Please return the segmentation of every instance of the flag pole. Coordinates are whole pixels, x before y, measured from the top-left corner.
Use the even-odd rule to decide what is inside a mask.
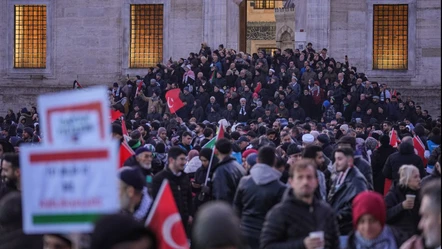
[[[210,159],[208,169],[207,171],[204,185],[207,186],[207,182],[208,182],[209,175],[211,168],[213,160],[215,150],[215,146],[214,148],[212,148],[211,158]]]

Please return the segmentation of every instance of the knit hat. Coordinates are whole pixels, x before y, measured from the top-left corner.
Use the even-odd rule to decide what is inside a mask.
[[[323,105],[326,109],[327,108],[332,104],[327,100],[326,99],[323,103]]]
[[[258,157],[257,153],[252,153],[248,155],[246,159],[247,163],[251,166],[254,166],[256,163],[257,155]]]
[[[255,149],[248,149],[246,150],[242,153],[242,157],[245,158],[247,158],[250,154],[254,153],[258,153],[259,152]]]
[[[199,151],[199,156],[202,157],[207,158],[205,159],[210,160],[212,153],[212,149],[208,148],[202,148],[200,152]]]
[[[330,137],[329,139],[328,135],[324,134],[320,134],[317,138],[318,141],[324,144],[326,144],[330,143]]]
[[[141,145],[141,141],[137,139],[132,139],[128,141],[128,144],[133,150],[137,150]]]
[[[337,143],[340,144],[351,144],[349,145],[353,148],[355,148],[356,144],[356,138],[355,138],[351,136],[345,136],[341,137]]]
[[[374,151],[378,145],[378,141],[374,138],[372,137],[368,137],[365,141],[366,147],[372,151]]]
[[[288,156],[300,153],[302,152],[300,148],[299,148],[297,144],[293,143],[289,145],[287,149],[287,154]]]
[[[381,145],[385,146],[389,145],[390,141],[390,137],[387,135],[382,135],[379,140],[380,140]]]
[[[121,125],[117,124],[113,123],[115,124],[112,124],[112,133],[119,134],[117,135],[123,136],[122,132],[122,128]]]
[[[34,130],[33,129],[29,127],[25,127],[23,131],[27,133],[31,136],[33,135]]]
[[[375,218],[381,223],[382,227],[385,225],[386,219],[386,206],[383,197],[379,193],[371,191],[365,191],[358,194],[354,199],[352,203],[353,223],[355,229],[359,220],[363,215],[368,214],[372,215]]]
[[[151,150],[145,147],[139,147],[139,148],[135,150],[135,155],[137,155],[137,156],[142,153],[145,152],[152,152]]]
[[[120,171],[119,176],[120,180],[124,182],[126,184],[133,187],[137,190],[142,190],[144,186],[144,183],[143,176],[140,170],[137,168],[125,166],[126,167],[121,168]]]
[[[344,132],[348,132],[349,126],[346,124],[342,124],[340,127],[340,129],[346,131]]]

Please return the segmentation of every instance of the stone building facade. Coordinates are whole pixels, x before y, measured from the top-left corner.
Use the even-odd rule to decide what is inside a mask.
[[[0,116],[3,116],[8,108],[18,109],[25,106],[29,107],[36,103],[36,95],[43,93],[71,89],[73,80],[77,80],[84,86],[100,84],[110,85],[123,79],[126,74],[135,75],[145,75],[146,69],[129,67],[130,27],[130,6],[134,4],[163,4],[162,59],[187,57],[189,52],[199,52],[201,42],[205,41],[214,49],[221,43],[228,48],[239,49],[245,42],[243,33],[248,31],[244,27],[240,14],[246,7],[245,0],[181,0],[177,1],[163,0],[80,0],[61,1],[53,0],[1,0],[0,5],[0,31],[3,35],[0,39],[0,107]],[[366,73],[371,81],[384,82],[401,92],[404,97],[411,96],[434,116],[440,115],[441,61],[441,0],[290,0],[293,9],[289,12],[285,12],[285,26],[278,22],[278,13],[283,13],[275,10],[275,23],[271,28],[275,46],[282,48],[293,46],[297,47],[311,41],[316,49],[327,48],[330,56],[342,61],[347,53],[351,65]],[[408,8],[408,58],[406,70],[373,70],[373,9],[376,4],[406,4]],[[14,5],[46,5],[46,64],[44,68],[35,69],[14,67],[15,21]],[[256,27],[250,26],[250,30],[265,26],[258,23]]]

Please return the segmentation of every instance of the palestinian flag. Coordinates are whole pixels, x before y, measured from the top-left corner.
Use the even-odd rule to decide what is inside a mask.
[[[216,141],[217,141],[222,138],[224,137],[224,129],[222,124],[221,124],[218,130],[217,136],[214,137],[201,148],[208,148],[213,149],[215,147]]]

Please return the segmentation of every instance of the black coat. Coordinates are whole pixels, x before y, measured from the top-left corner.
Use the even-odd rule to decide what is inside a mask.
[[[371,166],[368,161],[362,158],[362,156],[355,156],[354,159],[354,164],[355,166],[365,178],[367,182],[368,189],[372,190],[373,188],[373,177],[372,170]]]
[[[339,228],[341,235],[348,235],[353,228],[352,219],[352,202],[354,198],[359,193],[368,189],[366,178],[362,174],[356,167],[352,167],[348,172],[346,177],[344,181],[339,188],[335,188],[336,182],[337,184],[338,176],[334,181],[328,196],[328,202],[332,207],[338,218]]]
[[[374,190],[379,193],[383,195],[384,193],[384,187],[385,177],[382,172],[383,168],[388,157],[392,154],[398,151],[390,145],[385,146],[381,145],[380,147],[375,150],[371,156],[371,165],[373,173],[373,178]]]
[[[21,228],[17,227],[2,227],[0,230],[0,249],[39,249],[43,248],[43,239],[41,235],[26,235]]]
[[[239,212],[241,220],[241,228],[245,236],[259,242],[260,234],[267,212],[282,199],[286,187],[279,179],[281,174],[274,169],[267,165],[261,164],[255,164],[252,169],[251,175],[242,178],[237,189],[234,201],[234,205],[237,211]]]
[[[240,180],[246,173],[244,168],[237,162],[235,158],[231,157],[226,157],[218,163],[214,172],[212,183],[212,193],[213,199],[218,200],[222,200],[228,202],[229,204],[233,204],[234,196]]]
[[[424,178],[427,174],[424,168],[422,160],[419,156],[415,154],[413,145],[409,143],[401,143],[399,146],[399,151],[392,154],[388,157],[383,169],[383,173],[385,177],[394,181],[399,181],[399,169],[402,165],[407,164],[411,164],[415,166],[419,169],[421,179]]]
[[[407,233],[408,238],[417,233],[417,229],[420,218],[419,213],[420,204],[419,191],[412,190],[406,187],[403,187],[395,183],[390,189],[385,198],[386,207],[387,209],[387,224],[388,224],[399,229],[403,232]],[[407,194],[411,194],[416,195],[415,202],[413,209],[407,210],[403,209],[402,202],[405,201]]]
[[[320,200],[314,199],[311,205],[297,199],[294,195],[292,189],[288,189],[283,198],[282,202],[273,207],[268,213],[261,233],[260,248],[265,249],[282,249],[305,248],[303,241],[308,236],[310,232],[317,231],[325,231],[325,244],[324,248],[331,249],[339,249],[339,233],[336,215],[332,208],[326,203]]]
[[[173,173],[168,167],[154,176],[152,185],[153,189],[152,193],[154,201],[155,200],[164,179],[167,179],[169,183],[171,189],[179,212],[185,228],[186,228],[188,219],[193,212],[192,197],[191,187],[190,180],[187,174],[183,172],[178,176]]]

